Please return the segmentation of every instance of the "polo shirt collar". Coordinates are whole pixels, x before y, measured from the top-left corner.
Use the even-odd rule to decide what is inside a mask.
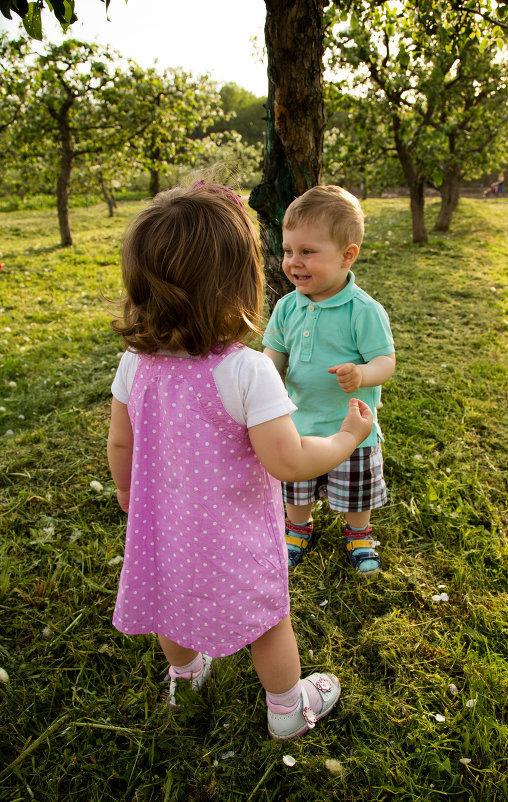
[[[348,283],[340,292],[328,298],[318,302],[312,301],[308,296],[303,294],[296,290],[296,307],[304,307],[310,305],[318,306],[324,308],[340,306],[350,301],[352,297],[356,294],[357,290],[354,273],[350,270],[348,273]]]

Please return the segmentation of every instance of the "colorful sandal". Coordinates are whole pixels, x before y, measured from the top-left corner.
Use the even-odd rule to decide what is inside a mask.
[[[294,524],[286,519],[286,542],[288,553],[288,563],[289,567],[294,567],[300,563],[304,555],[305,551],[311,543],[312,539],[313,526],[312,522],[301,525]]]
[[[372,536],[372,529],[368,525],[364,530],[358,531],[353,531],[346,525],[344,529],[346,553],[351,566],[361,574],[365,576],[370,576],[382,570],[382,566],[380,556],[375,550],[375,543]]]

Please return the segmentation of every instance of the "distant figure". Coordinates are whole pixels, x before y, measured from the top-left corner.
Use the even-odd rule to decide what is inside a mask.
[[[506,197],[504,187],[504,174],[502,171],[499,175],[497,180],[491,183],[490,187],[484,191],[483,196],[487,197],[492,194],[495,197],[501,196]]]

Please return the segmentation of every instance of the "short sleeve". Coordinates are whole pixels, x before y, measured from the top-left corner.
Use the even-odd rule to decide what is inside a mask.
[[[227,356],[214,371],[214,377],[218,391],[225,408],[234,420],[248,428],[294,412],[297,408],[289,398],[287,391],[271,359],[261,353],[249,348],[243,348]]]
[[[134,379],[138,363],[138,355],[130,351],[125,351],[121,358],[118,368],[111,386],[111,390],[114,397],[122,403],[127,404]]]
[[[288,353],[288,350],[285,344],[284,337],[284,306],[282,301],[278,301],[267,324],[262,342],[264,347],[270,348],[273,350]]]
[[[374,301],[361,307],[360,313],[354,316],[352,321],[354,334],[359,352],[363,358],[367,362],[376,357],[392,354],[395,350],[394,341],[390,326],[388,315],[380,303]]]

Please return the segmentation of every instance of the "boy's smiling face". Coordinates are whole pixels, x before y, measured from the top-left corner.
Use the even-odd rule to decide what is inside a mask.
[[[346,286],[348,273],[358,254],[359,248],[353,242],[342,249],[331,237],[327,226],[323,224],[308,224],[298,226],[291,230],[283,229],[283,245],[284,255],[282,266],[284,273],[300,292],[316,302],[324,300],[340,292]]]

